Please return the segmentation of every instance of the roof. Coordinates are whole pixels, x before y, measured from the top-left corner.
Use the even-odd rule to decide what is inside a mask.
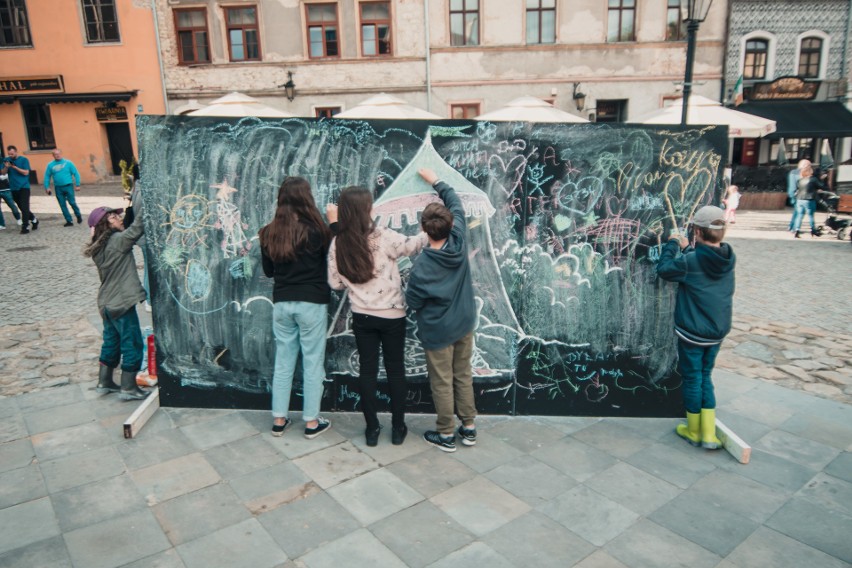
[[[841,102],[815,102],[798,101],[788,102],[745,103],[736,108],[738,110],[776,121],[776,131],[771,137],[809,138],[814,137],[831,138],[852,136],[852,113]]]
[[[97,102],[111,102],[128,101],[136,96],[139,91],[133,90],[134,91],[114,92],[80,93],[70,93],[36,94],[32,95],[18,94],[11,96],[0,96],[0,104],[11,103],[17,100],[23,102],[29,102],[42,104],[49,103],[69,103],[80,102],[84,103]]]

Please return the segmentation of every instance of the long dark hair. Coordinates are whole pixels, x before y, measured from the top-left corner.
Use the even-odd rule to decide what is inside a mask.
[[[84,257],[93,257],[102,250],[113,233],[117,231],[110,225],[109,214],[103,216],[101,220],[95,225],[91,241],[83,250]]]
[[[300,177],[286,177],[280,186],[277,201],[277,208],[273,220],[258,231],[261,247],[273,262],[291,262],[296,259],[297,254],[304,250],[308,245],[310,233],[314,230],[320,234],[323,248],[327,247],[331,237],[330,233],[317,208],[308,181]]]
[[[370,191],[362,187],[348,187],[341,192],[338,204],[338,213],[339,229],[336,238],[336,256],[338,271],[353,284],[363,284],[374,278],[374,269],[373,258],[369,242],[370,234],[375,230],[375,224],[371,216],[373,200]]]

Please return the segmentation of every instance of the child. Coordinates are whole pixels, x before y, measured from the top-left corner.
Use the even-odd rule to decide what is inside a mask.
[[[103,343],[99,359],[100,363],[97,392],[102,393],[120,392],[121,400],[142,400],[149,394],[137,387],[136,376],[141,367],[143,348],[142,336],[135,305],[145,300],[145,293],[139,279],[132,247],[143,234],[143,224],[140,220],[133,224],[125,232],[121,215],[124,209],[113,209],[106,207],[98,207],[92,211],[88,218],[88,224],[92,231],[92,240],[84,250],[84,255],[92,258],[97,268],[101,283],[98,294],[98,308],[103,321]],[[121,359],[121,387],[114,383],[113,374]]]
[[[679,283],[675,311],[675,332],[678,342],[679,368],[683,383],[683,394],[687,423],[678,425],[675,432],[691,444],[709,449],[716,449],[722,446],[715,433],[715,396],[711,375],[721,343],[731,328],[732,304],[735,285],[734,271],[736,259],[732,248],[722,241],[725,234],[724,212],[716,206],[703,206],[695,215],[692,223],[695,229],[696,246],[693,250],[682,235],[672,234],[663,248],[656,270],[660,278]]]
[[[424,441],[446,452],[456,451],[454,428],[454,409],[462,423],[457,430],[463,444],[473,446],[476,442],[476,431],[474,423],[476,412],[473,389],[471,361],[476,314],[467,246],[465,213],[460,199],[449,185],[440,181],[432,170],[422,169],[418,172],[424,180],[435,188],[444,204],[432,203],[426,206],[421,217],[421,226],[428,237],[429,245],[415,261],[406,293],[406,298],[410,307],[415,310],[420,339],[426,354],[428,372],[437,416],[436,429],[424,433]]]
[[[276,351],[272,390],[273,436],[281,436],[291,423],[288,416],[293,377],[298,354],[302,352],[304,402],[302,417],[305,422],[304,436],[309,439],[315,438],[330,428],[332,423],[319,415],[325,372],[324,366],[328,311],[330,296],[326,264],[330,233],[316,207],[309,183],[301,177],[287,177],[280,186],[274,219],[259,231],[263,270],[266,276],[274,278],[272,330],[276,341]]]
[[[738,190],[738,186],[732,184],[727,191],[726,196],[723,200],[725,207],[725,221],[728,223],[736,223],[736,212],[740,199],[741,195]]]
[[[360,401],[366,424],[365,437],[367,446],[377,446],[380,427],[377,416],[376,398],[379,346],[381,345],[390,393],[392,416],[392,444],[402,445],[407,433],[405,422],[405,406],[407,394],[404,360],[406,332],[406,307],[397,260],[403,256],[410,256],[420,251],[427,242],[424,234],[408,237],[388,229],[376,226],[372,218],[372,195],[366,188],[348,187],[341,192],[338,206],[331,204],[327,207],[327,216],[336,235],[330,246],[328,257],[328,277],[330,286],[336,290],[348,289],[352,315],[352,325],[359,357],[360,371],[359,375]]]

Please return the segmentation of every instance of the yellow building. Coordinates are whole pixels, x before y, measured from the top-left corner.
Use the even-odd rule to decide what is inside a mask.
[[[159,62],[157,56],[155,23],[149,3],[130,0],[0,0],[0,139],[4,154],[7,145],[15,145],[20,153],[27,156],[39,182],[55,148],[61,148],[65,157],[77,165],[84,183],[102,181],[120,173],[118,162],[138,157],[135,124],[136,114],[166,114]]]

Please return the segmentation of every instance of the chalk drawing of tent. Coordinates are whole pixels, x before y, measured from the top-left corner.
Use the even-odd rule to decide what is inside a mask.
[[[431,137],[428,133],[417,153],[382,196],[374,204],[373,214],[378,226],[386,226],[403,234],[412,235],[420,232],[420,215],[428,203],[440,201],[435,191],[417,173],[420,168],[431,168],[440,179],[455,189],[464,206],[468,225],[467,245],[471,266],[471,273],[478,310],[478,320],[473,358],[473,372],[475,377],[497,377],[512,373],[515,367],[514,359],[518,340],[523,334],[502,281],[491,238],[489,219],[496,211],[485,193],[470,182],[445,162],[433,147]],[[425,358],[420,342],[416,339],[416,325],[410,316],[406,344],[406,370],[409,378],[426,377]],[[329,339],[339,347],[348,343],[354,345],[354,341],[336,342],[332,338],[342,339],[351,335],[347,302],[342,302],[332,322]],[[357,365],[357,353],[340,353],[329,358],[331,366],[349,368],[327,369],[332,372],[352,372]],[[412,260],[403,257],[400,261],[400,270],[405,283]]]

